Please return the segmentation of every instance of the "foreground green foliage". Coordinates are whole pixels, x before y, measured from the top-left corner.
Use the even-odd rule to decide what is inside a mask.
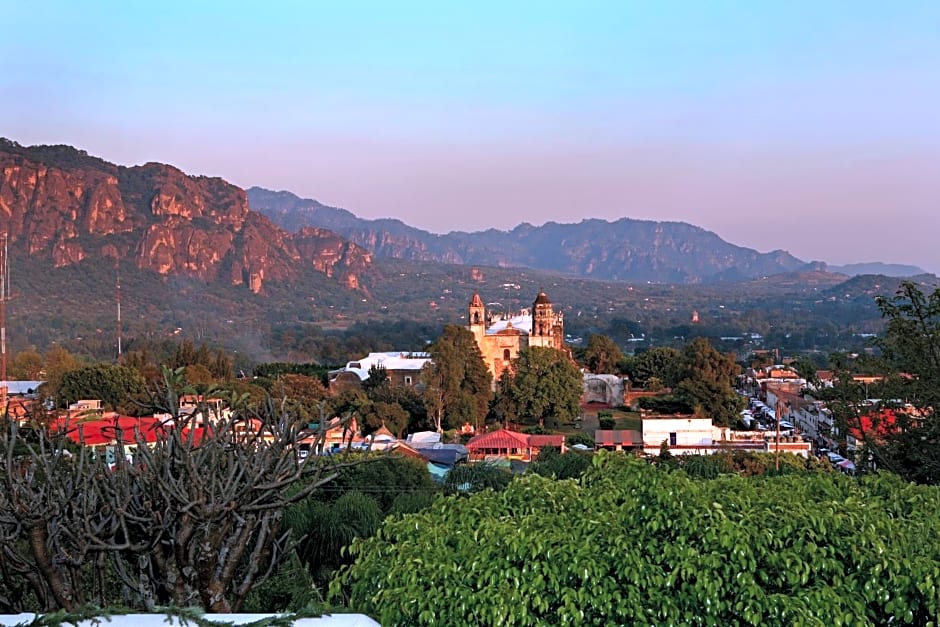
[[[503,625],[568,624],[856,625],[886,623],[928,625],[940,612],[940,516],[940,490],[905,483],[891,474],[857,480],[831,473],[760,477],[726,475],[710,480],[694,479],[681,472],[668,472],[635,459],[601,453],[581,481],[558,481],[532,475],[512,482],[504,492],[485,491],[468,498],[442,498],[424,512],[387,521],[373,539],[352,546],[358,561],[333,583],[333,593],[346,593],[352,609],[370,614],[386,626],[446,624]]]

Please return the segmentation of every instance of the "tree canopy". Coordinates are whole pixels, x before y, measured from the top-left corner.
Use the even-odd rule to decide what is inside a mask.
[[[679,362],[678,375],[679,383],[676,395],[703,415],[712,419],[715,425],[731,425],[738,417],[738,412],[743,408],[744,400],[734,391],[735,378],[740,370],[732,354],[722,354],[713,348],[706,338],[696,338],[683,349]]]
[[[671,388],[678,384],[678,374],[680,354],[678,350],[670,347],[655,347],[637,355],[632,365],[632,371],[628,373],[637,385],[646,386],[651,379],[655,379],[663,385]]]
[[[619,346],[608,335],[592,334],[589,338],[584,357],[585,364],[590,372],[597,374],[606,374],[617,373],[620,363],[623,359],[623,353]]]
[[[103,405],[108,408],[129,413],[138,413],[143,408],[134,405],[134,400],[140,398],[144,391],[144,381],[135,369],[120,366],[104,364],[90,366],[69,370],[62,375],[58,388],[58,398],[60,406],[66,406],[82,399],[100,399]]]
[[[424,385],[424,400],[428,415],[437,430],[441,432],[444,428],[460,426],[464,421],[481,428],[492,394],[492,379],[472,334],[468,329],[454,325],[446,325],[442,334],[430,347],[431,362],[422,369],[421,380]]]
[[[912,481],[934,484],[940,483],[940,424],[936,411],[940,398],[940,288],[927,295],[914,283],[904,282],[893,297],[879,297],[878,305],[887,323],[884,335],[877,342],[882,357],[850,362],[844,359],[835,360],[839,380],[834,388],[822,391],[842,434],[853,433],[862,441],[862,459],[870,459],[879,467],[893,471]],[[870,375],[864,384],[854,380],[853,374]]]
[[[626,456],[599,453],[581,480],[552,480],[530,474],[511,482],[505,491],[439,499],[429,509],[399,519],[387,519],[374,538],[353,545],[356,562],[333,585],[333,593],[347,593],[352,610],[366,612],[385,625],[490,624],[723,624],[728,625],[929,624],[940,612],[940,588],[934,583],[940,564],[940,488],[907,484],[890,474],[856,479],[830,472],[767,477],[721,476],[712,480],[694,479],[682,472],[670,472]]]
[[[536,424],[544,420],[548,426],[570,421],[580,414],[580,398],[583,390],[582,375],[564,352],[552,348],[530,347],[520,352],[519,356],[513,363],[512,374],[501,377],[497,403],[499,410],[527,424]]]

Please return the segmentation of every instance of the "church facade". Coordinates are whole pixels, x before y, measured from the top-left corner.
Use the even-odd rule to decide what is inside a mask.
[[[540,291],[533,304],[531,310],[525,310],[513,315],[503,315],[487,314],[484,304],[478,293],[474,294],[469,305],[468,328],[471,332],[495,383],[504,371],[510,368],[513,360],[517,358],[521,350],[533,346],[564,350],[564,329],[563,314],[554,310],[551,302],[544,291]]]

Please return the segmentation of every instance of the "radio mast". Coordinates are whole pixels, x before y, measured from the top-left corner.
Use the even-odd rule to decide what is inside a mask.
[[[10,291],[10,273],[8,249],[8,234],[4,233],[3,239],[2,256],[0,259],[0,377],[2,389],[2,395],[3,411],[5,411],[7,400],[8,387],[7,386],[7,360],[6,337],[6,304],[9,299]]]
[[[120,275],[119,260],[116,260],[116,293],[117,315],[117,364],[122,366],[122,338],[121,315],[121,294]]]

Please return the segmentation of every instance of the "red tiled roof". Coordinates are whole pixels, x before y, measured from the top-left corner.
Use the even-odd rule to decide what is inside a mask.
[[[858,440],[863,440],[862,432],[873,438],[881,439],[898,431],[898,427],[897,423],[898,417],[894,410],[886,409],[871,415],[864,415],[860,417],[861,429],[852,426],[848,431]]]
[[[618,445],[639,446],[643,446],[642,433],[637,430],[600,430],[595,430],[595,444],[601,446],[613,446]]]
[[[503,449],[511,450],[525,448],[529,448],[529,436],[521,433],[510,431],[506,429],[501,429],[497,431],[483,434],[474,437],[466,444],[468,451],[482,450]]]
[[[86,420],[69,420],[65,418],[59,418],[52,425],[52,429],[64,434],[76,443],[88,446],[105,444],[115,441],[120,437],[121,441],[126,444],[136,443],[138,430],[142,439],[149,443],[155,442],[164,429],[162,420],[151,417],[135,417],[113,414],[105,418]]]
[[[529,435],[529,446],[534,447],[540,447],[551,446],[560,448],[563,446],[565,439],[565,435],[557,434],[546,435]]]

